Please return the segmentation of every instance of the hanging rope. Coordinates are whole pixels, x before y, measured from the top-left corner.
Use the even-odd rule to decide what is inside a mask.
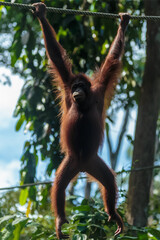
[[[46,185],[51,184],[53,183],[53,179],[52,181],[39,182],[33,183],[28,183],[23,185],[19,185],[10,187],[6,187],[0,188],[0,191],[12,190],[17,189],[22,189],[26,187],[36,186],[41,185]],[[151,169],[155,170],[154,169],[160,170],[160,165],[156,165],[158,166],[150,166],[138,168],[127,170],[123,169],[120,171],[115,173],[118,175],[125,173],[136,172],[142,171],[146,171]],[[86,177],[78,177],[78,179],[86,179]]]
[[[111,18],[119,18],[121,17],[117,14],[115,14],[100,12],[82,11],[79,10],[67,9],[60,8],[46,7],[47,11],[59,14],[66,14],[75,15],[92,16],[98,17]],[[7,2],[1,2],[0,0],[0,5],[5,6],[18,7],[27,10],[35,10],[35,7],[31,5],[15,3]],[[131,15],[131,19],[144,20],[154,20],[152,21],[160,20],[160,16],[139,16]]]

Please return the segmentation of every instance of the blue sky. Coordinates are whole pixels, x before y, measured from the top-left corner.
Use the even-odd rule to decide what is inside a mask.
[[[23,148],[23,144],[25,137],[22,131],[17,133],[15,131],[15,126],[16,120],[13,116],[13,112],[18,98],[20,93],[21,88],[24,82],[17,77],[13,75],[11,79],[12,81],[12,86],[4,85],[0,84],[0,187],[9,186],[15,184],[13,183],[18,183],[19,177],[20,162],[19,161],[21,153]],[[8,71],[4,68],[0,68],[0,75],[4,74],[10,75],[10,72]]]
[[[18,132],[15,131],[16,119],[12,117],[21,89],[23,85],[24,81],[17,76],[11,75],[10,71],[4,68],[0,68],[0,80],[3,73],[4,73],[11,77],[12,84],[11,86],[5,85],[0,84],[0,187],[13,186],[19,183],[20,158],[22,153],[24,141],[27,139],[27,135],[24,134],[22,129]],[[119,158],[119,162],[118,170],[123,167],[128,168],[129,164],[126,160],[126,150],[128,146],[128,142],[124,137],[123,144]],[[116,137],[123,118],[123,111],[120,111],[118,117],[117,117],[115,126],[111,128],[112,133],[113,147],[116,142]],[[132,111],[130,117],[130,121],[127,134],[134,136],[134,132],[136,115],[136,111]],[[45,163],[40,163],[38,170],[38,177],[44,179]],[[106,162],[108,153],[107,148],[105,143],[103,150],[103,158]]]

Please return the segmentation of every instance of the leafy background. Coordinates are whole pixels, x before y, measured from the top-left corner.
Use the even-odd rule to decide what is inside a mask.
[[[18,74],[24,82],[14,113],[16,120],[16,131],[23,129],[24,133],[28,133],[28,138],[24,143],[21,158],[20,184],[37,182],[37,166],[40,161],[46,162],[46,171],[45,175],[49,178],[55,171],[63,158],[59,148],[59,129],[58,106],[51,82],[51,78],[47,72],[47,62],[42,35],[38,21],[29,11],[15,8],[0,6],[0,66],[4,66],[8,69],[11,69],[12,74]],[[116,33],[118,24],[118,20],[100,18],[48,13],[47,17],[56,30],[58,39],[68,53],[73,62],[73,70],[75,73],[80,72],[84,72],[91,75],[96,67],[100,65],[104,60]],[[0,225],[1,229],[0,236],[3,239],[56,239],[53,227],[54,219],[50,210],[50,192],[51,184],[38,186],[29,187],[16,191],[11,191],[6,193],[1,196],[0,211]],[[108,118],[106,121],[106,131],[108,133],[116,117],[116,113],[121,109],[135,109],[139,101],[140,89],[144,69],[145,57],[145,22],[135,20],[130,22],[127,32],[125,51],[123,59],[123,69],[122,78],[116,90],[116,94],[108,113]],[[116,227],[115,224],[107,222],[107,217],[103,210],[103,205],[101,200],[99,191],[96,189],[94,193],[94,197],[87,200],[75,195],[68,195],[66,210],[71,224],[64,226],[64,232],[69,232],[73,239],[107,239],[113,239],[113,233]],[[61,1],[45,1],[46,5],[52,7],[79,9],[114,13],[123,12],[129,12],[132,14],[143,14],[144,10],[144,5],[143,1],[98,1],[94,0],[86,1],[79,0],[73,1],[59,0]],[[117,239],[160,239],[159,224],[159,215],[160,211],[158,194],[152,196],[149,216],[154,220],[147,228],[137,228],[129,225],[125,222],[126,232]],[[121,200],[119,206],[120,213],[125,220],[126,193],[128,174],[124,174],[117,178],[120,188]],[[12,78],[5,77],[1,79],[1,84],[8,84],[12,85]],[[131,155],[133,144],[132,136],[127,135],[130,145],[127,153]],[[17,1],[15,2],[30,4],[36,1]],[[155,187],[159,193],[157,181]],[[76,180],[75,185],[80,181]]]

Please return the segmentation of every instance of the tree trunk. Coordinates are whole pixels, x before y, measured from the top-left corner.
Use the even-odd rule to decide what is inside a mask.
[[[91,187],[91,182],[86,182],[85,191],[85,197],[86,199],[90,199]]]
[[[148,21],[147,26],[147,37],[146,62],[143,80],[139,105],[135,136],[135,142],[134,147],[132,164],[132,168],[151,167],[154,165],[155,142],[156,136],[156,130],[158,115],[160,104],[160,48],[160,25],[155,21]],[[131,172],[129,182],[128,201],[127,218],[129,223],[139,227],[147,226],[148,210],[149,198],[152,178],[152,174],[153,168],[145,170]],[[150,1],[152,0],[145,0],[145,15],[160,15],[160,1],[158,0]]]
[[[110,158],[111,168],[115,171],[117,165],[119,153],[121,148],[122,143],[124,135],[125,135],[126,131],[129,118],[129,115],[130,109],[128,105],[127,107],[122,127],[119,133],[118,141],[117,146],[115,152],[113,149],[111,141],[111,138],[108,130],[106,130],[107,141],[108,145]]]

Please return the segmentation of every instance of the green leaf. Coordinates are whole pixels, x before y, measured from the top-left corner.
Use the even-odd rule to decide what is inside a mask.
[[[85,234],[77,234],[73,236],[72,240],[87,240],[87,235]]]
[[[11,52],[11,65],[13,68],[17,60],[15,52]]]
[[[26,119],[24,114],[22,115],[21,116],[16,125],[16,131],[19,131],[22,125]]]
[[[33,187],[30,187],[29,192],[29,197],[31,200],[36,201],[37,191],[35,186],[31,186]]]
[[[108,137],[109,131],[109,125],[106,121],[106,133]]]
[[[124,236],[123,237],[119,237],[118,239],[125,240],[129,240],[130,239],[134,240],[138,240],[138,237]]]
[[[148,230],[149,234],[150,233],[155,237],[156,237],[157,240],[160,240],[160,231],[156,229],[150,228]]]
[[[7,215],[9,216],[5,216],[1,218],[0,219],[0,224],[4,223],[5,222],[15,218],[15,216],[13,215]]]
[[[134,141],[131,135],[126,135],[126,136],[128,140],[131,144],[134,144]]]
[[[31,145],[29,141],[26,141],[24,145],[24,150],[28,149],[30,146]]]
[[[15,228],[14,232],[13,233],[14,237],[13,240],[19,240],[20,238],[21,226],[19,225],[18,224]]]
[[[85,214],[83,213],[77,213],[78,214],[74,214],[72,217],[72,218],[77,220],[77,219],[85,217]]]
[[[88,211],[86,212],[90,211],[90,206],[88,205],[80,205],[82,206],[74,207],[73,210],[83,211],[81,212],[86,211]]]
[[[26,189],[22,189],[20,194],[19,201],[20,205],[21,203],[21,206],[25,205],[27,200],[28,194],[28,188],[24,188]]]
[[[20,239],[20,235],[21,231],[25,225],[27,223],[28,219],[24,217],[25,218],[16,218],[12,223],[13,226],[15,226],[15,229],[13,233],[14,237],[14,239],[12,240],[19,240]]]
[[[29,220],[25,217],[21,218],[16,218],[12,223],[12,225],[17,225],[18,224],[22,225],[27,224],[25,223]]]

